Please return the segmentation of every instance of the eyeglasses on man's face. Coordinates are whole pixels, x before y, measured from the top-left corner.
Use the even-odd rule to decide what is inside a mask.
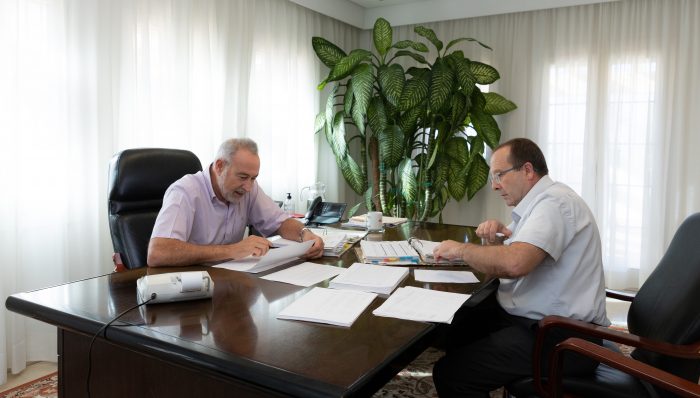
[[[492,184],[501,184],[501,177],[509,172],[520,169],[522,165],[519,166],[514,166],[508,169],[498,172],[489,174],[489,177]]]

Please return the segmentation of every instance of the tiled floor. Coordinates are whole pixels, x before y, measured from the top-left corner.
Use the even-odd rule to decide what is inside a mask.
[[[8,374],[8,382],[0,386],[0,392],[5,391],[27,382],[56,371],[58,365],[53,362],[37,362],[30,365],[23,371],[16,375]],[[607,299],[607,310],[608,316],[613,325],[626,327],[627,312],[629,308],[629,303],[612,299]]]

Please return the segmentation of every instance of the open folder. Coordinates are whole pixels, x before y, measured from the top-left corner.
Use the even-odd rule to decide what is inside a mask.
[[[310,240],[299,243],[295,242],[281,247],[270,249],[264,256],[258,257],[249,256],[239,260],[234,260],[219,264],[214,266],[216,267],[239,271],[253,273],[259,273],[290,262],[304,255],[309,248],[313,245],[314,241]]]

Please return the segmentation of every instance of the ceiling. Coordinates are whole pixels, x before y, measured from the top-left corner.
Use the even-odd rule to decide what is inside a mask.
[[[362,29],[372,29],[375,19],[382,17],[390,21],[393,26],[440,21],[447,20],[553,8],[605,2],[619,0],[289,0],[295,3]]]

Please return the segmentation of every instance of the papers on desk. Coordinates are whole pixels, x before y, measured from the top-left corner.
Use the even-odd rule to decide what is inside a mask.
[[[276,281],[301,286],[308,287],[334,277],[346,271],[344,268],[321,264],[317,264],[309,262],[307,262],[263,276],[261,279]]]
[[[311,240],[303,242],[293,242],[285,246],[269,250],[264,256],[258,257],[249,256],[240,260],[234,260],[215,265],[215,267],[238,271],[253,273],[259,273],[290,262],[303,255],[312,245],[315,242]]]
[[[371,303],[377,295],[372,293],[349,290],[338,290],[315,287],[313,289],[284,309],[277,316],[278,319],[298,320],[316,322],[347,327],[350,327],[359,316]]]
[[[330,282],[329,287],[336,289],[346,289],[377,293],[385,296],[391,293],[409,273],[409,268],[403,268],[354,263],[351,267]]]
[[[363,258],[363,262],[373,264],[417,264],[420,259],[419,255],[407,241],[368,241],[364,240],[360,242]]]
[[[323,256],[335,257],[339,257],[352,247],[358,241],[367,235],[367,231],[351,231],[327,227],[329,228],[308,228],[323,240],[324,246]],[[285,239],[278,235],[267,238],[275,247],[281,247],[297,242]]]
[[[384,227],[394,227],[408,221],[408,219],[406,218],[382,216],[382,220]],[[350,218],[346,224],[350,224],[351,226],[362,227],[362,228],[366,227],[366,214],[362,215],[356,216]],[[344,223],[343,226],[347,226]]]
[[[471,295],[425,289],[409,286],[398,289],[379,307],[373,311],[373,315],[418,321],[447,323],[451,323],[455,313]]]
[[[473,273],[468,271],[437,270],[414,269],[414,279],[419,282],[438,283],[478,283],[479,281]]]

